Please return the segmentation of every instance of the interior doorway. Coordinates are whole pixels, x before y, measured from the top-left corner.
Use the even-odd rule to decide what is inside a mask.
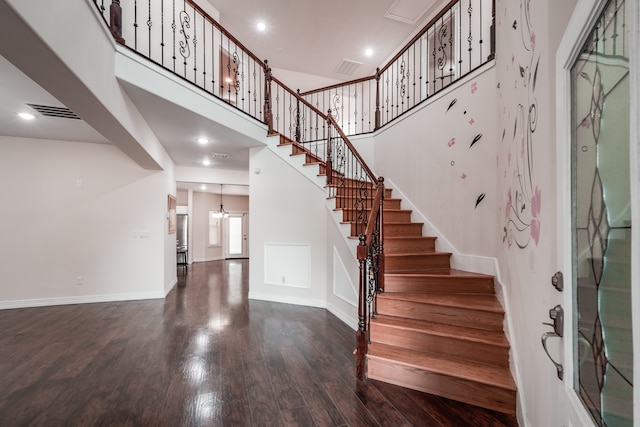
[[[225,230],[225,251],[224,255],[226,259],[243,258],[249,258],[248,248],[249,230],[248,224],[249,222],[249,214],[246,212],[237,212],[235,213],[230,213],[228,218],[225,218],[224,224]]]

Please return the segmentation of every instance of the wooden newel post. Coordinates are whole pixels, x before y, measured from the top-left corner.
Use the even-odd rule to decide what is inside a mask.
[[[356,336],[356,374],[358,379],[362,380],[366,379],[366,365],[367,341],[366,319],[367,311],[367,264],[367,255],[366,236],[362,233],[359,237],[359,244],[357,248],[357,257],[359,261],[360,268],[358,308],[358,328]]]
[[[490,53],[487,60],[492,60],[495,58],[496,42],[496,28],[495,21],[496,13],[495,0],[492,0],[492,19],[490,29]]]
[[[271,135],[275,133],[273,126],[273,118],[271,106],[271,84],[272,78],[271,69],[268,65],[268,61],[266,60],[264,61],[265,65],[264,72],[265,76],[264,99],[264,121],[268,126],[268,134]]]
[[[380,115],[380,68],[377,68],[375,77],[376,81],[376,100],[375,119],[374,130],[378,130],[379,129],[381,124],[380,123],[381,116]]]
[[[125,44],[125,40],[122,36],[122,9],[120,5],[120,0],[112,0],[110,7],[110,21],[109,25],[111,33],[114,38],[118,43]]]
[[[327,152],[326,167],[325,165],[326,170],[327,182],[326,180],[327,186],[331,184],[333,180],[332,177],[333,173],[332,162],[332,150],[333,152],[332,143],[332,124],[330,119],[331,117],[331,110],[329,108],[327,118]]]

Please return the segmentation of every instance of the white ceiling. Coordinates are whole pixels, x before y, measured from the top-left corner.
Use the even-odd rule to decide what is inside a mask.
[[[268,0],[208,0],[220,13],[220,21],[225,28],[259,57],[267,59],[272,67],[284,69],[341,80],[346,80],[374,74],[376,67],[383,65],[425,22],[443,0]],[[255,145],[245,137],[167,101],[133,87],[126,87],[127,91],[177,166],[203,167],[201,158],[215,152],[229,154],[229,159],[219,160],[213,159],[210,168],[248,170],[248,148]],[[16,116],[18,112],[31,109],[24,104],[29,103],[65,107],[59,101],[6,60],[0,55],[0,134],[10,136],[98,143],[109,143],[106,139],[82,120],[50,118],[36,114],[36,120],[26,122]],[[333,72],[343,59],[364,63],[350,76],[340,75]],[[215,135],[210,145],[203,147],[192,143],[201,134]],[[411,24],[384,17],[387,12],[393,15],[415,19],[418,24]],[[255,30],[258,20],[267,23],[267,31],[261,34]],[[179,183],[179,188],[199,188],[201,183]],[[368,46],[374,50],[374,56],[366,58],[363,52]],[[225,186],[225,194],[234,194],[234,187]],[[215,185],[206,190],[218,193],[219,189]],[[239,188],[235,194],[241,194],[245,191]]]
[[[267,59],[272,67],[290,70],[342,80],[348,80],[375,74],[375,69],[385,63],[415,33],[419,30],[438,5],[446,2],[441,0],[238,0],[208,0],[220,13],[220,23],[249,49],[262,59]],[[343,59],[363,63],[351,76],[337,74],[333,72]],[[268,26],[264,33],[257,32],[256,25],[260,20]],[[366,57],[363,52],[369,47],[375,52],[371,57]],[[403,21],[412,19],[417,22],[413,24],[399,21],[404,17]],[[384,15],[388,13],[393,19]]]

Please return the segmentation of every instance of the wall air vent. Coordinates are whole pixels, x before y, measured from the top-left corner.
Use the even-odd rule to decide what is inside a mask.
[[[37,111],[44,116],[51,117],[63,118],[76,119],[80,120],[81,118],[68,108],[64,107],[49,106],[36,104],[31,104],[27,103],[27,105]]]
[[[338,74],[347,75],[353,75],[354,73],[362,64],[361,62],[354,61],[346,59],[343,59],[338,65],[334,72],[334,73]]]

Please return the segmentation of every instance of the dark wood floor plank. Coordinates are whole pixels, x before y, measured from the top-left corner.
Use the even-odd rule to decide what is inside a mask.
[[[177,287],[165,299],[5,310],[0,310],[0,426],[206,426],[388,426],[495,426],[516,427],[516,418],[375,381],[360,382],[355,379],[355,332],[326,310],[248,299],[248,260],[230,260],[195,264],[180,270]]]

